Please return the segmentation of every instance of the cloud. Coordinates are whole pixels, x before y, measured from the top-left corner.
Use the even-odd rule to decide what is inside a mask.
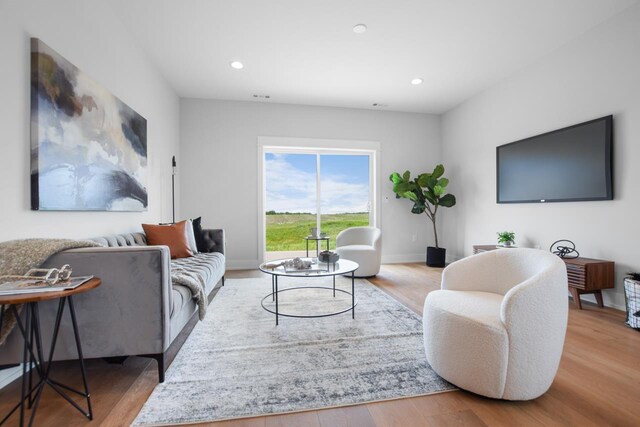
[[[316,212],[316,176],[314,172],[305,171],[296,167],[287,159],[287,155],[275,154],[273,158],[265,160],[266,180],[266,210],[273,210],[277,212]],[[369,186],[367,182],[352,183],[346,175],[326,174],[321,177],[321,213],[368,212]]]

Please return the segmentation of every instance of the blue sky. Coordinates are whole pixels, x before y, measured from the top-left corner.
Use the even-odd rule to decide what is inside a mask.
[[[265,153],[266,184],[266,210],[273,210],[277,212],[307,212],[316,213],[316,154],[283,154]],[[368,212],[369,190],[369,157],[362,155],[321,155],[321,213]]]

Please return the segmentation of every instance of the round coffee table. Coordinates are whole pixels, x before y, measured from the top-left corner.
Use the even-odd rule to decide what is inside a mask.
[[[322,263],[314,264],[311,269],[303,270],[288,270],[282,265],[275,268],[268,268],[267,265],[281,264],[288,259],[280,259],[261,264],[259,269],[263,272],[271,275],[272,281],[272,292],[264,297],[261,302],[263,308],[276,316],[276,325],[279,325],[279,316],[299,318],[315,318],[332,316],[352,311],[352,318],[355,318],[355,307],[357,304],[355,297],[355,279],[354,272],[360,266],[356,262],[345,259],[341,259],[335,263]],[[328,313],[309,315],[300,315],[283,313],[279,311],[278,296],[280,293],[302,289],[325,289],[333,292],[334,299],[337,291],[351,296],[351,306],[343,310]],[[296,286],[283,289],[279,289],[278,284],[278,278],[282,276],[296,278],[310,278],[333,277],[333,287],[323,286]],[[336,289],[335,282],[336,275],[351,275],[351,292],[340,289]],[[275,304],[275,311],[265,306],[265,300],[271,297]]]

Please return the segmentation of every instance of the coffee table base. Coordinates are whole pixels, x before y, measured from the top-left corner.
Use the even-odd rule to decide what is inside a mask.
[[[334,316],[345,313],[349,311],[354,311],[355,307],[358,303],[357,299],[353,301],[353,305],[345,309],[333,312],[314,315],[297,315],[284,313],[279,311],[277,312],[265,306],[265,301],[271,297],[273,302],[274,293],[270,293],[263,298],[261,302],[263,309],[270,313],[285,317],[300,318],[318,318]],[[283,289],[278,291],[279,294],[289,291],[304,289],[324,289],[329,291],[333,291],[333,295],[335,298],[335,292],[340,292],[352,296],[352,293],[345,290],[332,288],[333,287],[313,286],[300,286]]]
[[[341,314],[350,311],[352,312],[352,319],[355,319],[355,307],[357,304],[355,297],[355,274],[353,270],[351,273],[351,292],[340,289],[336,289],[335,284],[335,275],[333,275],[333,287],[311,286],[302,286],[294,287],[278,290],[278,275],[272,274],[272,293],[268,294],[261,300],[261,304],[264,310],[276,315],[276,327],[279,323],[279,316],[297,318],[317,318],[333,316]],[[350,308],[334,312],[317,315],[294,315],[283,313],[279,311],[279,294],[283,292],[301,289],[324,289],[333,291],[333,296],[335,297],[337,291],[351,296],[352,303]],[[265,307],[264,302],[270,296],[275,303],[275,311]]]

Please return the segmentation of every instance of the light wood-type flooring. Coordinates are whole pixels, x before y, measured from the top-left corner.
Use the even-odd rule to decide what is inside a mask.
[[[204,424],[197,424],[217,427],[336,426],[539,426],[640,426],[640,332],[625,327],[623,312],[584,303],[584,309],[580,311],[568,300],[570,306],[569,323],[563,356],[558,374],[550,390],[538,400],[527,402],[511,402],[492,400],[462,391],[338,408]],[[35,424],[42,426],[129,426],[157,383],[156,362],[133,356],[120,365],[112,365],[100,360],[88,361],[88,372],[95,417],[90,423],[49,389],[43,396]],[[439,287],[441,269],[430,268],[420,264],[383,265],[380,274],[370,282],[420,314],[426,294]],[[71,361],[54,365],[56,379],[81,387],[77,366]],[[19,380],[0,390],[0,414],[4,414],[19,396]],[[263,274],[257,271],[231,271],[226,278],[256,277]],[[15,414],[6,425],[18,425]]]

